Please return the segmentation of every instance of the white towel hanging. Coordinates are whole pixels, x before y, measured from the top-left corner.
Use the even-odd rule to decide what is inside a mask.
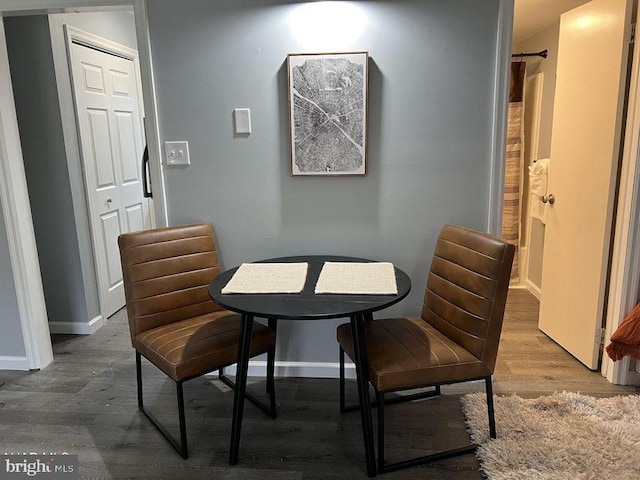
[[[529,166],[529,189],[531,197],[530,217],[539,219],[544,224],[546,220],[546,212],[547,204],[542,201],[543,197],[547,195],[548,172],[550,161],[549,157],[535,161],[533,165]]]

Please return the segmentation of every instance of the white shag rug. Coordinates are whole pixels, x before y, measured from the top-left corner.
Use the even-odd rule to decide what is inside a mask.
[[[480,461],[482,471],[491,480],[640,480],[640,395],[620,396],[609,398],[596,398],[574,393],[563,392],[534,399],[523,399],[517,396],[494,396],[497,438],[489,440],[486,398],[485,393],[474,393],[462,397],[463,409],[473,443],[481,444],[476,453]]]

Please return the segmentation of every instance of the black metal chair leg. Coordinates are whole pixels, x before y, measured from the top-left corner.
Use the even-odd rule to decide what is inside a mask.
[[[178,407],[180,435],[183,458],[187,458],[188,456],[187,438],[186,427],[185,410],[184,405],[183,382],[176,382],[176,390]]]
[[[136,350],[136,365],[137,381],[138,403],[138,408],[151,422],[154,426],[165,438],[183,459],[188,459],[188,453],[184,404],[183,389],[182,382],[176,382],[176,388],[178,408],[180,435],[181,442],[177,441],[168,431],[144,405],[143,398],[141,358],[141,354]]]
[[[496,432],[495,416],[494,407],[492,385],[492,381],[491,376],[485,378],[486,387],[487,403],[488,410],[489,430],[491,438],[495,439],[497,435]]]
[[[377,424],[378,432],[378,472],[384,472],[384,404],[385,406],[384,393],[382,392],[377,392],[378,416],[378,426]]]
[[[385,404],[389,405],[408,402],[437,396],[441,395],[439,386],[435,389],[421,392],[409,395],[405,395],[385,398]],[[341,405],[341,413],[345,413],[360,410],[360,405]],[[376,408],[379,404],[376,398],[371,404],[372,408]]]
[[[378,471],[382,473],[386,473],[423,464],[430,463],[449,458],[473,452],[477,449],[478,445],[474,444],[440,452],[425,456],[393,463],[385,464],[384,459],[384,405],[391,402],[384,400],[384,394],[377,392],[378,420],[378,457],[377,461]],[[496,431],[492,388],[491,377],[484,377],[486,386],[490,436],[496,439]],[[440,387],[438,386],[435,392],[440,393]]]
[[[339,372],[340,378],[339,382],[340,394],[339,392],[340,400],[340,413],[346,413],[345,398],[345,354],[344,350],[340,347],[339,358]]]
[[[144,407],[143,400],[142,374],[141,363],[141,354],[136,350],[136,368],[137,388],[137,392],[138,407],[141,411]]]

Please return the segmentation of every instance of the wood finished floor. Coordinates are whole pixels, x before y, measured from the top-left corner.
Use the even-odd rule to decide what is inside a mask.
[[[338,381],[330,379],[277,379],[278,419],[268,418],[250,404],[246,404],[239,465],[232,467],[227,464],[233,392],[213,378],[195,379],[185,384],[190,459],[183,461],[137,410],[134,353],[130,345],[125,315],[121,312],[110,319],[102,329],[92,336],[54,336],[55,363],[40,372],[0,372],[0,452],[66,452],[79,455],[81,479],[315,479],[349,479],[366,478],[359,413],[340,414],[338,407]],[[589,371],[537,329],[538,302],[524,290],[511,290],[509,297],[494,384],[495,394],[533,397],[564,390],[600,396],[639,393],[640,388],[611,386],[599,373]],[[429,453],[431,448],[450,448],[468,443],[459,400],[460,395],[483,388],[477,384],[443,387],[443,395],[438,398],[386,407],[387,459],[392,460]],[[474,455],[465,456],[382,476],[389,479],[437,478],[441,480],[483,478]],[[177,426],[173,384],[154,367],[144,365],[146,403],[168,425]],[[258,394],[264,392],[264,380],[254,378],[249,388]],[[355,383],[350,382],[348,389],[350,400],[356,402]]]

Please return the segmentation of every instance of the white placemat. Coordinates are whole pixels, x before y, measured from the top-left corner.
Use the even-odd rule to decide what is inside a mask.
[[[307,263],[243,263],[234,274],[227,284],[221,291],[222,294],[251,294],[274,293],[299,293],[303,290],[306,280],[308,265]]]
[[[394,268],[392,263],[386,262],[359,263],[355,262],[325,262],[315,288],[315,294],[367,294],[382,295],[398,293]]]

